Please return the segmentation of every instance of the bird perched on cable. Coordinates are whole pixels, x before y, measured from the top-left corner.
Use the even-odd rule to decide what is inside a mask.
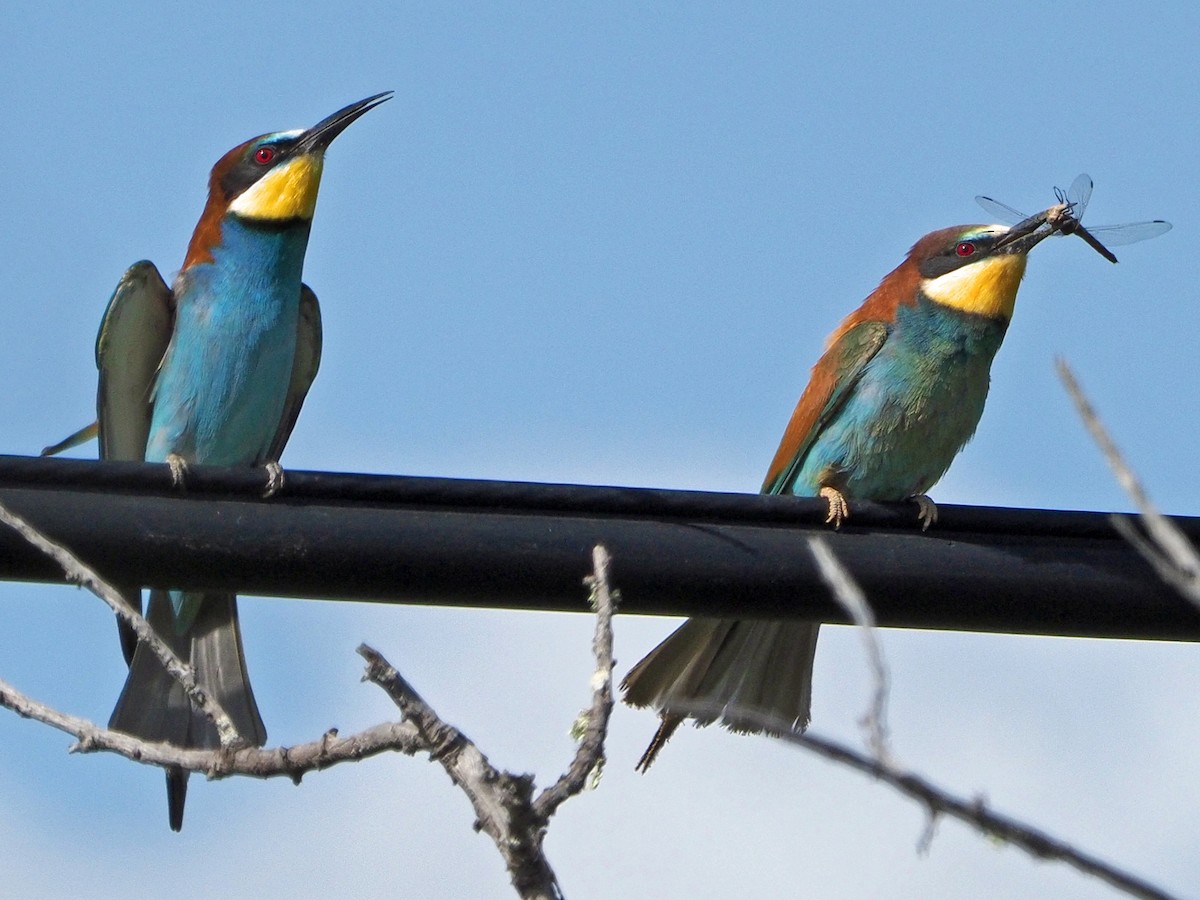
[[[916,501],[924,528],[936,520],[937,508],[924,493],[941,477],[977,427],[988,391],[991,364],[1008,327],[1029,250],[1058,227],[1044,212],[1010,228],[998,225],[959,226],[937,230],[917,241],[906,258],[832,334],[797,405],[762,486],[762,493],[825,497],[829,522],[836,527],[849,517],[853,500]],[[703,725],[718,721],[736,731],[761,732],[763,718],[779,723],[779,731],[806,727],[810,717],[812,670],[818,633],[817,623],[690,618],[635,666],[623,681],[624,701],[636,707],[653,707],[661,713],[661,727],[637,766],[644,772],[685,717]]]
[[[391,96],[389,91],[349,105],[308,129],[266,134],[233,147],[212,168],[207,204],[188,246],[182,268],[169,288],[150,261],[138,262],[124,274],[108,304],[95,349],[99,373],[98,422],[44,452],[56,452],[98,433],[101,459],[168,462],[180,479],[189,464],[268,466],[268,494],[282,483],[278,461],[320,363],[321,327],[317,298],[300,280],[327,147],[350,123]],[[248,680],[233,594],[152,590],[146,616],[158,635],[195,669],[200,689],[219,702],[247,744],[264,745],[267,735]],[[130,669],[109,727],[147,739],[187,747],[219,747],[216,729],[149,649],[122,625],[122,643]],[[177,832],[182,825],[188,773],[179,769],[167,769],[169,824]],[[141,608],[140,589],[126,588],[127,603]]]

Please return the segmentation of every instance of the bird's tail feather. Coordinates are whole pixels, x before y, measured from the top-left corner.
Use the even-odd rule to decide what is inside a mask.
[[[224,707],[241,736],[258,747],[266,743],[266,732],[248,679],[237,617],[236,598],[231,594],[205,594],[195,621],[183,635],[177,633],[169,595],[163,591],[151,591],[147,617],[151,625],[175,653],[194,667],[200,688]],[[159,741],[190,748],[217,748],[220,742],[215,728],[202,711],[194,707],[184,690],[166,670],[149,647],[139,643],[134,653],[127,679],[108,726],[149,741]],[[179,769],[168,769],[167,778],[170,825],[174,831],[181,829],[188,773]]]
[[[266,744],[267,734],[251,688],[244,655],[237,612],[236,598],[233,594],[208,595],[191,629],[191,661],[196,670],[201,688],[216,699],[229,715],[240,735],[254,746]],[[198,710],[193,713],[192,736],[202,729],[207,736],[203,746],[217,746],[216,732],[206,716]]]
[[[169,824],[172,831],[179,832],[182,828],[189,772],[177,766],[173,766],[166,769],[166,780],[168,799],[168,808]]]
[[[716,720],[735,731],[774,733],[807,726],[810,716],[812,671],[819,626],[815,623],[791,621],[759,621],[694,618],[688,620],[639,662],[623,680],[624,701],[632,706],[657,708],[663,718],[662,726],[638,767],[644,771],[684,716],[704,726]],[[777,729],[763,728],[763,718],[780,723]]]
[[[131,666],[137,643],[136,633],[126,620],[117,615],[117,621],[118,631],[122,652],[127,665]],[[142,615],[142,596],[140,587],[118,586],[118,592],[122,601],[130,608]]]

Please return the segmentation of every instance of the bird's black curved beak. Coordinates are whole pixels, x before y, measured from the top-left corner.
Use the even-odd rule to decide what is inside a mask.
[[[324,149],[355,120],[370,110],[391,98],[395,92],[387,91],[369,97],[347,106],[324,119],[304,132],[299,139],[297,148],[302,154]]]
[[[1028,217],[1012,227],[994,244],[993,250],[1012,254],[1027,253],[1042,240],[1060,230],[1070,214],[1061,203]]]

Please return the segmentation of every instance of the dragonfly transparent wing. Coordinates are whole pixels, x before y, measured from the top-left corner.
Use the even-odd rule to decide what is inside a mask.
[[[1054,192],[1058,202],[1070,204],[1072,217],[1079,221],[1090,199],[1093,187],[1093,181],[1086,173],[1078,175],[1066,191],[1056,187]],[[1000,222],[1012,225],[1025,220],[1027,216],[1010,206],[987,196],[977,195],[974,200],[990,214],[997,217]]]
[[[1095,226],[1088,225],[1087,230],[1106,245],[1120,246],[1127,245],[1156,237],[1172,229],[1172,224],[1163,220],[1151,220],[1117,225]]]
[[[976,195],[975,200],[981,207],[1000,222],[1004,224],[1014,225],[1026,219],[1024,214],[1011,207],[992,198],[980,195]]]
[[[1115,225],[1087,226],[1087,231],[1106,245],[1120,246],[1134,243],[1156,237],[1171,229],[1172,225],[1168,222],[1161,220],[1152,220]],[[1081,219],[1091,196],[1093,184],[1092,179],[1086,174],[1081,174],[1075,180],[1066,193],[1066,202],[1073,204],[1073,214],[1076,220]]]
[[[1093,181],[1087,173],[1080,173],[1064,194],[1060,194],[1059,190],[1055,188],[1055,193],[1063,198],[1062,202],[1070,203],[1071,213],[1077,221],[1082,219],[1093,190]],[[1088,231],[1094,231],[1090,227]]]
[[[1172,229],[1171,223],[1161,220],[1151,220],[1117,225],[1087,226],[1087,231],[1106,245],[1122,246],[1154,238]],[[1078,222],[1082,217],[1092,195],[1093,181],[1089,175],[1081,173],[1066,191],[1055,187],[1055,194],[1060,202],[1071,204],[1071,215]],[[1002,223],[1012,225],[1024,220],[1026,216],[1014,208],[989,197],[977,195],[975,199],[980,206]]]

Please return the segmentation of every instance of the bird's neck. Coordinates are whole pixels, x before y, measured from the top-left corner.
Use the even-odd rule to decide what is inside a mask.
[[[983,366],[985,371],[1003,341],[1009,322],[1007,318],[999,316],[988,316],[961,310],[929,298],[923,292],[918,294],[916,304],[901,307],[897,312],[896,327],[906,346],[917,351],[923,363],[940,372],[947,362],[968,359]]]
[[[209,246],[206,253],[180,273],[183,279],[201,279],[211,282],[227,282],[236,294],[251,291],[258,293],[276,293],[285,298],[298,298],[303,265],[311,223],[302,219],[265,223],[243,219],[234,215],[227,215],[221,219],[218,242]]]

